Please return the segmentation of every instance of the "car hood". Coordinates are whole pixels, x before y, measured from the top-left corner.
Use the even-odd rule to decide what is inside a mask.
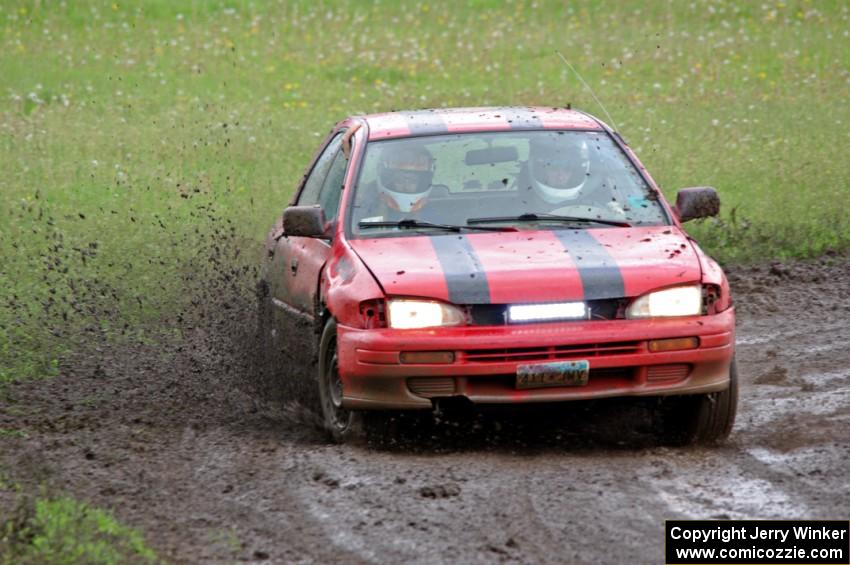
[[[657,288],[700,281],[701,275],[699,259],[685,234],[675,226],[497,232],[360,239],[352,240],[350,244],[374,275],[388,296],[426,297],[461,304],[500,304],[526,302],[545,302],[633,297]]]

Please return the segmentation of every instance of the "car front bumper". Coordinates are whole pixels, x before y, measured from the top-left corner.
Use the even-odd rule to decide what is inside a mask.
[[[719,314],[684,318],[567,322],[493,326],[468,326],[415,330],[338,328],[339,369],[343,381],[344,407],[359,409],[405,409],[430,408],[434,398],[465,397],[476,403],[514,403],[547,402],[626,396],[676,395],[715,392],[727,388],[735,340],[735,312],[731,308]],[[579,387],[561,386],[532,389],[516,389],[515,380],[518,365],[572,360],[588,360],[591,367],[588,384]],[[454,361],[450,363],[411,364],[401,362],[401,352],[431,352],[435,351],[453,352]],[[649,341],[697,336],[700,345],[692,349],[658,352],[649,351]]]

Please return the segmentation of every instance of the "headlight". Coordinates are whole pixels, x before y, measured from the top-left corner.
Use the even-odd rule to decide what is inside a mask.
[[[626,317],[630,319],[638,318],[688,316],[697,315],[702,312],[702,290],[701,285],[689,285],[670,288],[645,294],[634,301],[626,310]]]
[[[400,299],[388,299],[388,327],[399,329],[408,329],[459,325],[465,323],[465,317],[462,311],[455,306],[435,301],[431,301]]]

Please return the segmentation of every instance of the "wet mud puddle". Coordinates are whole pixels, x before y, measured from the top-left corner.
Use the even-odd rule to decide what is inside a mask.
[[[381,446],[327,444],[307,410],[259,403],[243,385],[245,362],[239,359],[238,339],[224,345],[209,337],[215,328],[199,326],[179,351],[155,348],[100,352],[94,364],[81,362],[56,379],[15,385],[7,391],[0,417],[0,428],[20,430],[26,437],[5,437],[0,444],[0,467],[27,489],[43,485],[113,510],[122,521],[142,529],[162,557],[178,562],[417,563],[523,563],[660,562],[665,518],[847,518],[850,501],[850,313],[850,260],[832,257],[809,263],[729,269],[739,315],[738,360],[742,380],[740,408],[734,434],[723,448],[677,449],[658,446],[635,428],[641,417],[620,407],[530,423],[521,418],[487,415],[475,420],[445,421],[409,443]],[[0,490],[0,508],[11,508],[19,494]]]

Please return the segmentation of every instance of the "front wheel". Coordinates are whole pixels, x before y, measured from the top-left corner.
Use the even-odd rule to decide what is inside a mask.
[[[733,358],[730,368],[730,378],[728,387],[723,391],[701,395],[681,397],[671,397],[664,399],[660,411],[663,440],[678,445],[701,444],[717,444],[726,439],[732,430],[737,410],[738,396],[738,381],[736,360]]]
[[[332,317],[325,325],[320,341],[317,377],[323,425],[332,440],[339,443],[357,440],[364,440],[371,445],[390,445],[396,442],[396,436],[407,423],[420,421],[418,413],[408,414],[377,410],[362,411],[345,409],[342,405],[343,393],[343,384],[340,375],[337,342],[337,323]]]
[[[362,427],[362,417],[358,412],[346,409],[342,407],[343,387],[338,365],[337,334],[337,323],[332,317],[325,325],[320,341],[318,371],[317,377],[322,416],[324,427],[334,441],[342,442],[359,435]]]

